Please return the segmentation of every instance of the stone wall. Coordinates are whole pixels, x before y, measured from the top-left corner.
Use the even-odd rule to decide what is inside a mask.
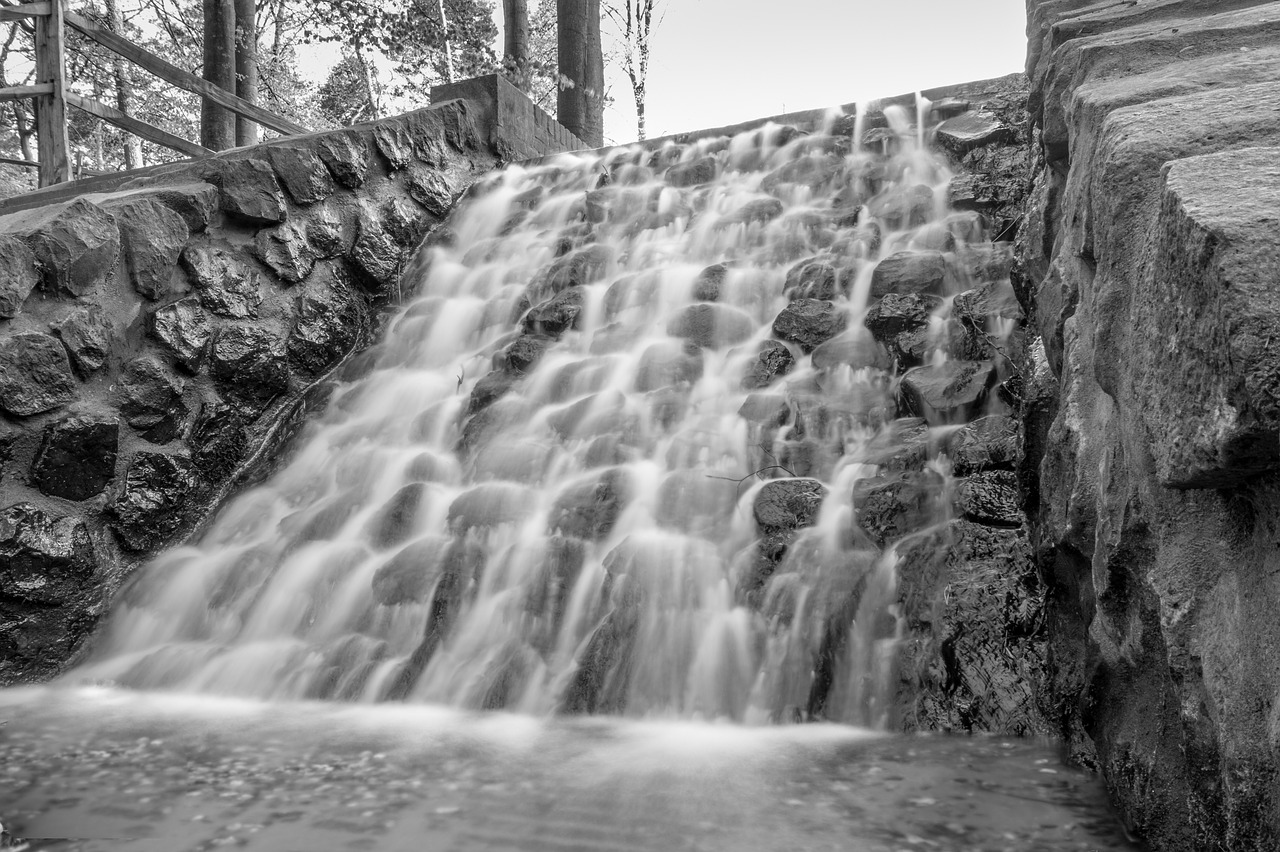
[[[1162,0],[1089,5],[1079,0],[1030,0],[1028,7],[1036,180],[1021,243],[1021,284],[1046,356],[1028,425],[1040,468],[1037,549],[1043,573],[1050,583],[1051,681],[1045,696],[1056,725],[1080,761],[1100,767],[1127,824],[1159,849],[1270,850],[1280,847],[1280,619],[1280,320],[1280,4],[1241,0]]]
[[[400,277],[413,249],[434,229],[469,185],[513,151],[546,154],[562,141],[515,122],[480,93],[480,100],[450,100],[408,115],[337,131],[313,134],[11,199],[0,218],[0,684],[50,678],[72,657],[132,568],[156,550],[184,539],[229,492],[261,476],[278,446],[322,398],[327,376],[361,367],[350,359],[377,330],[383,306],[399,301],[414,281]]]

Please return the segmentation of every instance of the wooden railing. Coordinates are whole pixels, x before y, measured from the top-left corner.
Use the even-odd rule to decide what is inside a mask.
[[[63,0],[36,0],[15,5],[0,5],[0,22],[33,19],[35,44],[35,84],[0,88],[0,102],[18,99],[32,99],[35,105],[38,162],[2,158],[0,162],[37,168],[41,188],[72,179],[66,117],[67,106],[84,111],[145,140],[192,157],[204,157],[215,152],[98,101],[66,90],[65,34],[68,27],[172,85],[286,136],[310,132],[307,128],[253,104],[165,60],[116,33],[65,8]]]

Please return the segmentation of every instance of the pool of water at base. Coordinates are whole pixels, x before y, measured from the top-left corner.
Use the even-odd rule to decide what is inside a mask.
[[[989,737],[888,736],[852,727],[820,725],[751,728],[728,724],[605,718],[538,719],[511,714],[473,713],[421,705],[358,706],[327,703],[272,703],[79,687],[0,691],[0,819],[8,833],[0,847],[40,850],[208,850],[223,848],[301,852],[340,850],[631,852],[667,850],[853,850],[857,852],[1074,852],[1139,849],[1125,838],[1106,803],[1099,780],[1061,764],[1051,744]]]

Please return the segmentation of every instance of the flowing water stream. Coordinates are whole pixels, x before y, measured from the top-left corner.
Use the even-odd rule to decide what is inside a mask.
[[[900,800],[867,779],[917,747],[869,733],[893,723],[894,649],[900,634],[893,541],[880,548],[855,523],[854,492],[905,429],[896,407],[900,372],[864,328],[877,260],[907,250],[989,250],[979,217],[946,210],[947,164],[922,146],[922,122],[891,108],[877,134],[838,114],[810,136],[772,125],[728,139],[557,157],[488,177],[417,257],[405,286],[414,292],[375,347],[350,363],[324,415],[308,427],[276,474],[225,506],[198,542],[159,555],[121,596],[88,661],[67,680],[98,687],[11,694],[1,709],[56,707],[9,731],[20,754],[61,767],[24,779],[29,830],[101,838],[66,814],[94,820],[84,796],[57,780],[86,760],[113,784],[140,764],[171,768],[230,764],[259,790],[235,824],[273,826],[289,808],[263,805],[262,790],[323,766],[370,764],[388,745],[365,729],[375,719],[395,729],[399,769],[376,768],[377,826],[394,824],[383,807],[426,771],[436,816],[533,808],[537,795],[586,800],[610,790],[649,848],[992,848],[961,815],[980,786],[956,788],[957,812],[914,829]],[[1007,825],[1016,849],[1115,848],[1096,787],[1072,773],[1069,794],[1040,796],[1039,828]],[[892,775],[933,805],[929,785],[967,759],[1019,767],[1008,789],[1045,779],[1046,752],[1033,744],[935,741],[937,752]],[[982,282],[952,264],[915,355],[937,367],[955,350],[951,296]],[[97,817],[145,849],[146,823],[195,821],[180,792],[155,790],[156,812]],[[640,848],[605,838],[566,841],[458,839],[438,819],[438,848]],[[786,821],[787,783],[823,790],[824,814],[806,831]],[[939,484],[929,521],[948,520],[946,453],[927,461]],[[700,816],[667,794],[723,784]],[[943,411],[907,425],[940,437],[958,425]],[[815,718],[858,726],[750,727]],[[54,718],[68,746],[37,748]],[[193,848],[209,848],[245,831],[203,833]],[[519,730],[520,747],[493,744],[493,730]],[[685,771],[681,762],[704,747],[720,755]],[[419,725],[434,731],[430,749],[409,747]],[[635,717],[627,723],[563,719],[584,714]],[[297,757],[301,742],[341,757]],[[326,795],[296,791],[311,814]],[[767,810],[774,835],[750,821]],[[334,848],[296,835],[297,848]],[[393,700],[403,709],[354,707]],[[1012,326],[987,329],[998,341]]]

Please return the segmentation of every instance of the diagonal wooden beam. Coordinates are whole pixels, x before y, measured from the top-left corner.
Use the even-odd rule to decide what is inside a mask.
[[[189,72],[181,69],[134,44],[130,41],[72,12],[65,12],[65,19],[67,24],[92,40],[127,59],[173,85],[201,96],[240,115],[244,116],[284,135],[297,135],[309,133],[309,129],[237,97]]]
[[[98,117],[114,125],[122,128],[148,141],[183,153],[190,157],[197,158],[211,155],[215,152],[170,133],[93,99],[80,96],[74,93],[67,92],[64,97],[69,105]]]

